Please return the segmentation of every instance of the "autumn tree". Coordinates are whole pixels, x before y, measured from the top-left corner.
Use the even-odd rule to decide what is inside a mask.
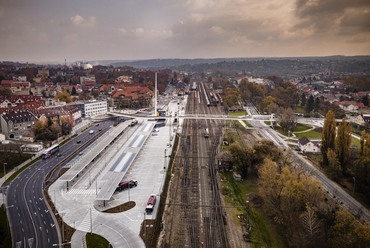
[[[338,161],[337,155],[335,151],[331,149],[329,149],[327,153],[328,163],[328,172],[331,178],[332,178],[337,181],[341,178],[342,172],[342,171],[339,160]]]
[[[294,112],[291,108],[280,108],[276,115],[279,124],[285,132],[291,131],[296,127],[297,123],[297,118]]]
[[[266,204],[267,210],[270,214],[274,216],[274,221],[278,223],[284,230],[285,235],[292,247],[297,247],[304,243],[308,242],[308,237],[307,232],[311,231],[312,234],[320,231],[320,225],[318,219],[316,219],[315,212],[311,212],[311,216],[301,217],[305,215],[304,211],[307,205],[312,207],[311,211],[314,211],[314,207],[318,206],[323,198],[322,192],[317,183],[310,176],[303,173],[297,173],[290,166],[285,166],[280,169],[277,163],[269,159],[265,159],[259,170],[259,191]],[[302,219],[303,217],[303,221],[296,221]]]
[[[328,162],[327,153],[329,149],[333,149],[334,150],[335,143],[336,127],[334,112],[330,111],[328,111],[325,118],[322,133],[321,151],[323,160],[323,165],[328,165]]]
[[[62,91],[60,93],[59,91],[55,97],[55,99],[56,99],[60,101],[67,102],[65,103],[70,103],[72,100],[71,96],[68,92]]]
[[[349,159],[350,154],[350,150],[349,149],[351,144],[352,136],[351,137],[352,131],[350,123],[347,123],[345,118],[343,118],[337,129],[337,134],[335,140],[335,151],[337,155],[338,160],[341,166],[343,174],[346,174],[347,170],[347,163]]]
[[[355,189],[356,191],[365,193],[369,198],[370,196],[370,134],[364,131],[361,134],[360,145],[361,143],[360,152],[360,157],[358,161],[356,163],[354,171]]]
[[[335,222],[330,231],[330,240],[332,247],[341,247],[345,248],[362,247],[368,247],[368,244],[370,244],[370,222],[368,221],[364,224],[360,223],[350,212],[344,209],[340,209],[336,214],[335,218]]]

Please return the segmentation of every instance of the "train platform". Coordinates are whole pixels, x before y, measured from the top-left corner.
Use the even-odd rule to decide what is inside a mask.
[[[162,191],[169,161],[168,156],[172,151],[175,132],[181,130],[182,119],[175,124],[173,120],[168,119],[165,127],[156,128],[156,132],[152,132],[153,128],[147,126],[151,121],[143,121],[135,132],[131,133],[129,137],[124,138],[109,149],[97,162],[106,168],[102,170],[97,169],[85,174],[79,181],[78,187],[74,187],[67,191],[65,187],[65,182],[59,180],[49,187],[49,194],[65,223],[84,233],[91,232],[98,234],[106,238],[113,247],[146,247],[139,235],[141,226],[144,219],[155,219],[157,212],[157,207],[160,200],[159,196]],[[103,192],[106,183],[110,181],[110,174],[125,171],[123,180],[138,180],[137,187],[113,193],[111,199],[104,202],[105,197],[111,193]],[[134,201],[136,206],[127,211],[119,213],[103,213],[105,209],[120,205],[129,201]],[[152,214],[145,214],[146,204],[151,194],[157,195],[157,203]],[[167,113],[182,110],[174,99],[165,106]],[[73,242],[80,239],[75,237],[72,241],[72,247],[81,247],[81,242]],[[135,159],[130,155],[121,155],[136,152]],[[146,137],[142,138],[143,133],[148,128]],[[184,107],[187,102],[182,102]],[[130,166],[126,165],[131,162]]]

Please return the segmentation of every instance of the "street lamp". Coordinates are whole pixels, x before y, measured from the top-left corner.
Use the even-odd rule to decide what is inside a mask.
[[[5,180],[3,181],[6,181],[6,167],[7,163],[3,163],[4,174],[4,178]]]

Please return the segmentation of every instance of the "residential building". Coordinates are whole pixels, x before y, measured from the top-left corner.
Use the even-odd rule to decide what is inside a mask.
[[[9,139],[21,140],[27,137],[33,137],[32,126],[33,128],[34,123],[37,119],[37,118],[32,112],[28,111],[24,111],[20,112],[13,112],[2,114],[0,117],[1,128],[2,132],[8,140]]]
[[[91,100],[87,101],[81,101],[75,102],[69,105],[76,106],[78,106],[81,111],[81,114],[83,118],[94,117],[94,116],[106,114],[108,111],[108,104],[106,100]]]
[[[319,142],[317,141],[311,141],[306,137],[304,136],[298,140],[298,145],[299,149],[303,152],[310,153],[320,153],[321,149],[320,151]]]

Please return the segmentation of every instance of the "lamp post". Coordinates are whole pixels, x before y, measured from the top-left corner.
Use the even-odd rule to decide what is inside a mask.
[[[165,172],[166,169],[166,155],[167,149],[164,149],[164,167],[163,168]]]
[[[247,199],[246,203],[247,213],[247,228],[249,232],[250,223],[249,218],[249,213],[250,215],[249,210],[249,202]]]
[[[355,177],[353,177],[354,184],[353,189],[353,194],[355,193],[355,189],[356,183],[355,185],[356,181]]]
[[[4,178],[5,180],[3,181],[6,181],[6,167],[7,163],[3,163],[4,174]]]

